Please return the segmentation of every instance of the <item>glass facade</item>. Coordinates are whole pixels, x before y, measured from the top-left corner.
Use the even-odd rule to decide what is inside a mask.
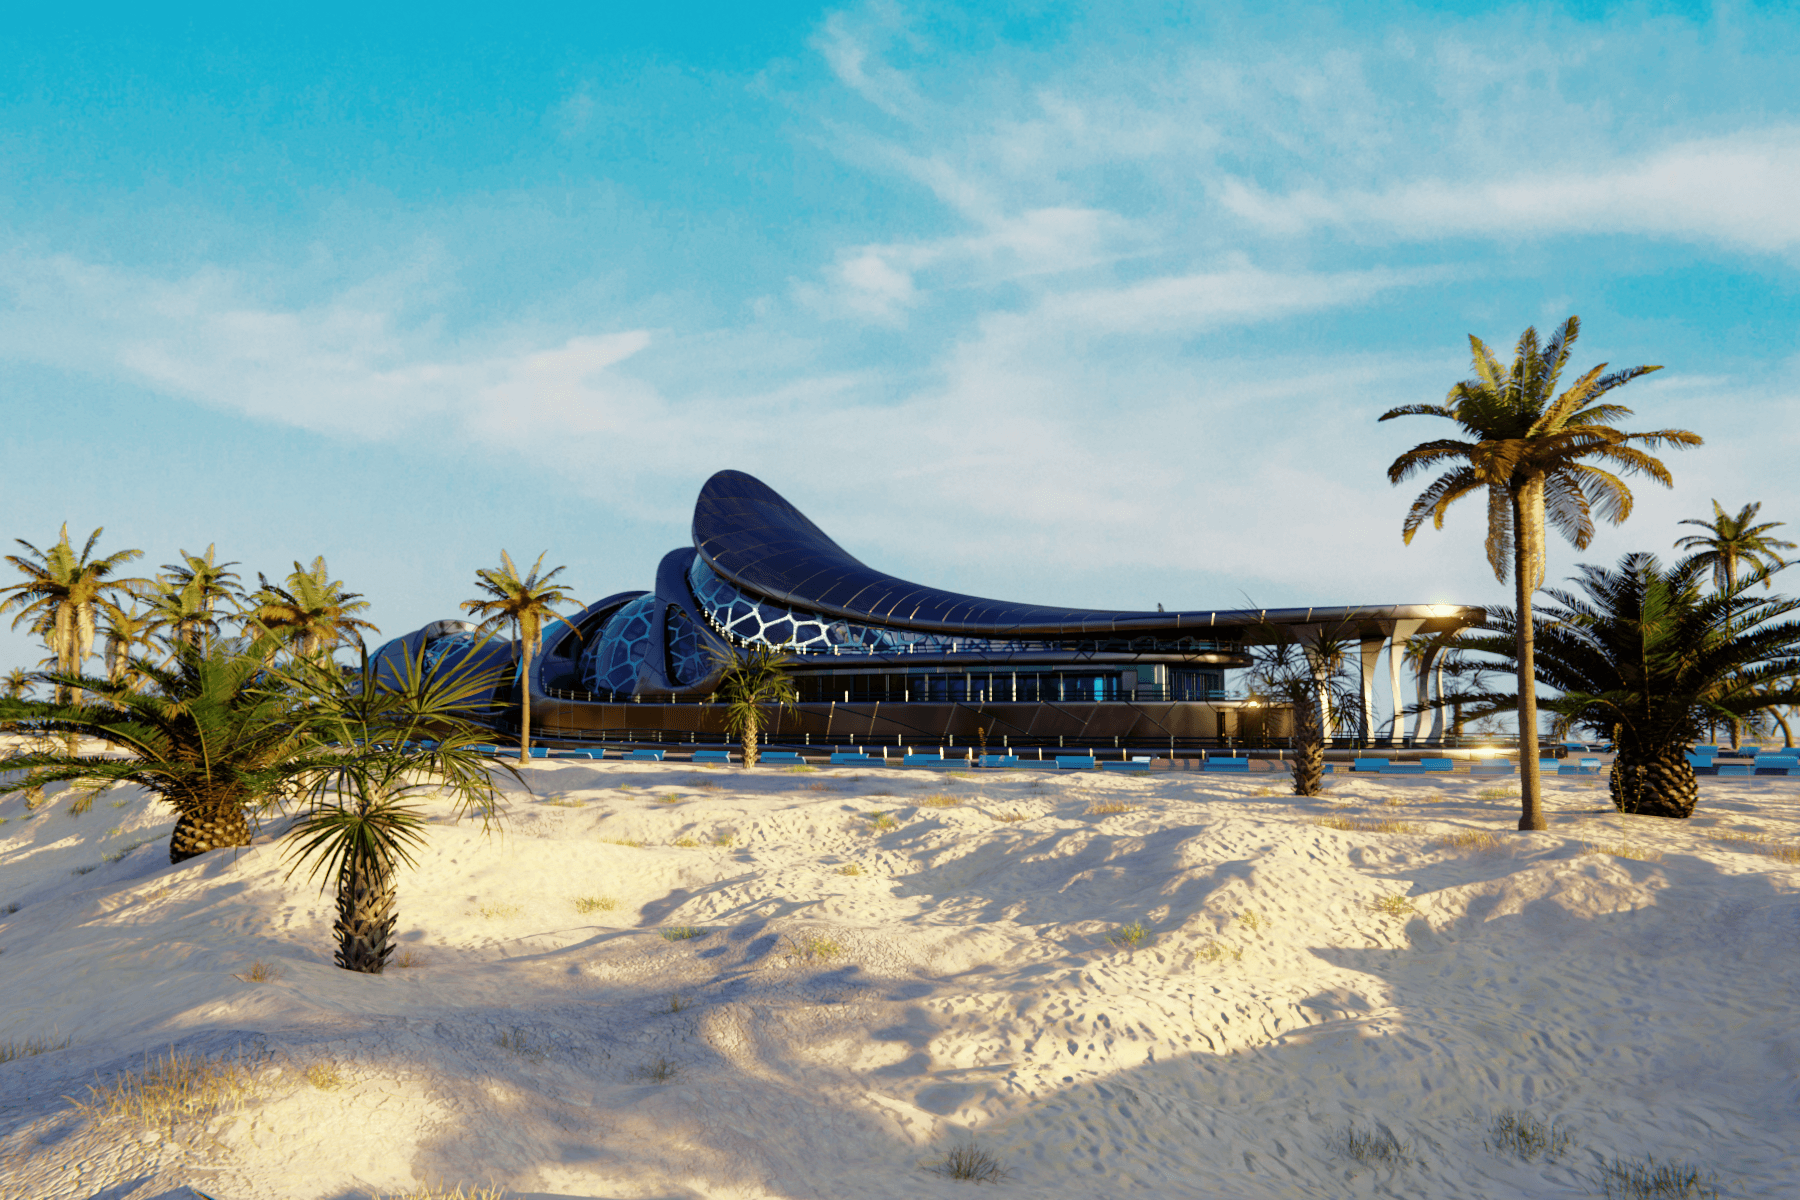
[[[652,632],[657,599],[653,594],[646,594],[628,603],[605,623],[598,638],[590,637],[589,645],[582,653],[581,676],[583,685],[589,692],[631,694],[637,691],[643,662],[652,648]]]

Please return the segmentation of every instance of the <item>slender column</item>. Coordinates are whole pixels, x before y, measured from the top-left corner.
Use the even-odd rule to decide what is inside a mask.
[[[1403,739],[1402,720],[1403,705],[1400,678],[1400,665],[1405,653],[1405,646],[1424,622],[1416,619],[1396,621],[1388,649],[1390,684],[1393,714],[1389,729],[1389,737],[1397,743]]]
[[[1373,740],[1373,681],[1376,663],[1386,638],[1378,636],[1371,639],[1366,637],[1361,641],[1358,663],[1362,702],[1362,711],[1360,725],[1360,735],[1365,744]]]
[[[1427,737],[1427,718],[1429,712],[1432,722],[1429,735],[1432,739],[1441,739],[1441,717],[1438,706],[1430,705],[1432,674],[1442,647],[1434,639],[1428,642],[1416,668],[1416,685],[1418,709],[1414,729],[1415,743]]]
[[[1434,667],[1435,690],[1434,694],[1435,702],[1432,712],[1431,738],[1441,744],[1445,737],[1444,667],[1443,658],[1440,654],[1436,660]]]

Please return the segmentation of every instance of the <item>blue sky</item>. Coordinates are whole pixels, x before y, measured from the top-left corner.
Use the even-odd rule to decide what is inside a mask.
[[[1123,608],[1505,600],[1481,558],[1479,506],[1402,547],[1399,526],[1411,493],[1384,481],[1394,454],[1439,432],[1430,421],[1374,422],[1389,405],[1436,400],[1466,371],[1469,332],[1508,349],[1524,326],[1584,318],[1577,363],[1666,364],[1621,394],[1641,428],[1689,427],[1708,444],[1671,457],[1676,488],[1640,487],[1637,513],[1582,555],[1557,543],[1550,573],[1674,541],[1678,519],[1753,500],[1800,527],[1797,312],[1800,283],[1800,23],[1793,5],[877,5],[526,6],[305,8],[252,20],[239,5],[152,22],[141,7],[9,23],[0,42],[0,447],[6,470],[1,536],[45,542],[105,525],[103,548],[142,547],[149,568],[214,541],[251,576],[323,553],[391,635],[456,611],[480,565],[546,550],[583,600],[652,583],[657,557],[684,541],[697,487],[724,466],[758,474],[869,563],[919,581],[1002,598]],[[36,660],[22,633],[0,635],[0,666]]]

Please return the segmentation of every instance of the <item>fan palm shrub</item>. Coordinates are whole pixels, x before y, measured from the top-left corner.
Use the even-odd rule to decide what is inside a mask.
[[[328,659],[300,658],[285,675],[294,693],[304,698],[303,726],[310,745],[327,751],[289,766],[305,811],[288,833],[293,872],[310,863],[309,877],[336,888],[335,963],[346,970],[380,975],[395,950],[393,934],[398,914],[396,876],[400,867],[416,865],[412,852],[424,843],[425,819],[416,801],[426,795],[449,795],[460,815],[478,811],[485,831],[498,811],[499,798],[486,756],[474,748],[490,734],[472,721],[474,699],[488,692],[504,675],[504,668],[480,670],[459,659],[431,667],[422,648],[396,658],[384,658],[378,669],[364,650],[358,669],[343,671]],[[518,778],[515,768],[501,763],[500,768]]]
[[[518,687],[520,702],[520,764],[529,763],[531,716],[531,661],[541,645],[542,631],[547,623],[565,619],[555,612],[555,607],[573,602],[565,586],[551,581],[566,568],[559,566],[540,576],[544,554],[540,554],[529,574],[520,575],[506,550],[501,550],[502,567],[477,570],[477,586],[486,596],[463,602],[461,607],[479,620],[478,630],[485,633],[511,625],[520,649]]]
[[[268,804],[295,772],[291,763],[309,748],[297,696],[269,686],[262,676],[264,641],[244,643],[226,638],[204,646],[176,642],[169,661],[159,664],[139,655],[120,679],[44,671],[35,678],[86,695],[84,703],[5,702],[0,711],[15,719],[26,719],[42,734],[100,740],[118,756],[46,750],[17,757],[8,764],[25,772],[0,786],[0,795],[63,780],[136,784],[166,802],[178,815],[170,843],[170,861],[177,863],[216,848],[249,845],[252,814]]]
[[[1464,496],[1485,492],[1488,503],[1486,553],[1497,580],[1505,581],[1510,570],[1515,587],[1516,647],[1522,810],[1519,829],[1545,829],[1539,778],[1531,595],[1543,582],[1547,523],[1580,550],[1591,544],[1594,512],[1615,525],[1630,515],[1634,497],[1623,481],[1608,468],[1646,475],[1667,487],[1673,484],[1665,465],[1642,448],[1699,446],[1701,437],[1679,428],[1629,434],[1611,425],[1632,410],[1599,398],[1660,367],[1641,366],[1607,374],[1605,363],[1590,370],[1558,395],[1556,389],[1579,333],[1579,320],[1572,315],[1540,350],[1535,327],[1522,334],[1511,368],[1504,368],[1480,338],[1470,337],[1475,378],[1455,384],[1442,405],[1401,405],[1381,415],[1381,422],[1407,415],[1437,416],[1455,422],[1465,436],[1424,442],[1396,458],[1387,471],[1391,483],[1398,484],[1422,470],[1450,466],[1414,500],[1402,526],[1407,545],[1428,517],[1440,531],[1449,507]]]
[[[58,541],[45,551],[17,538],[26,555],[7,555],[5,560],[25,575],[25,581],[0,589],[0,613],[18,610],[12,628],[28,623],[31,632],[43,638],[59,672],[66,676],[75,672],[92,652],[98,616],[123,616],[118,600],[149,584],[147,580],[113,577],[123,564],[142,556],[142,551],[131,548],[98,558],[91,556],[104,528],[95,528],[79,554],[72,548],[66,523],[61,528]],[[59,686],[58,699],[64,698]]]
[[[797,688],[786,668],[791,658],[771,646],[756,644],[735,653],[723,651],[720,664],[723,669],[715,693],[716,700],[724,705],[724,722],[727,732],[740,737],[745,767],[754,767],[759,759],[759,741],[765,718],[771,711],[794,710],[798,700]]]
[[[1583,564],[1573,589],[1551,589],[1535,616],[1540,631],[1535,660],[1537,678],[1557,692],[1537,699],[1542,707],[1615,742],[1617,754],[1611,773],[1611,795],[1620,812],[1678,818],[1690,816],[1698,801],[1698,788],[1686,751],[1709,719],[1739,720],[1773,704],[1800,704],[1800,619],[1800,600],[1750,592],[1764,577],[1760,571],[1723,592],[1700,587],[1703,565],[1690,562],[1666,570],[1652,554],[1627,554],[1614,569]],[[1511,609],[1490,609],[1491,635],[1464,641],[1515,666],[1517,616]],[[1467,693],[1461,698],[1501,712],[1520,708],[1517,693]]]

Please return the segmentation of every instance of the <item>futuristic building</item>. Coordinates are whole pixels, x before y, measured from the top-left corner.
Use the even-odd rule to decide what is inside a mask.
[[[595,738],[703,742],[721,737],[718,707],[706,703],[734,649],[762,643],[787,652],[802,702],[798,714],[783,714],[773,732],[774,741],[872,745],[971,744],[1131,745],[1218,739],[1255,740],[1285,732],[1266,724],[1265,710],[1225,695],[1225,669],[1250,665],[1246,647],[1285,636],[1303,643],[1323,633],[1360,644],[1367,696],[1377,655],[1384,644],[1462,628],[1483,618],[1475,607],[1431,605],[1164,613],[1067,609],[975,598],[896,579],[857,560],[764,483],[739,471],[721,471],[704,484],[692,520],[693,545],[668,552],[657,569],[654,589],[609,595],[548,632],[531,671],[533,737],[576,742]],[[391,649],[425,647],[426,657],[516,655],[507,642],[481,642],[465,622],[443,620],[389,644]],[[494,698],[511,702],[516,732],[517,691]]]

